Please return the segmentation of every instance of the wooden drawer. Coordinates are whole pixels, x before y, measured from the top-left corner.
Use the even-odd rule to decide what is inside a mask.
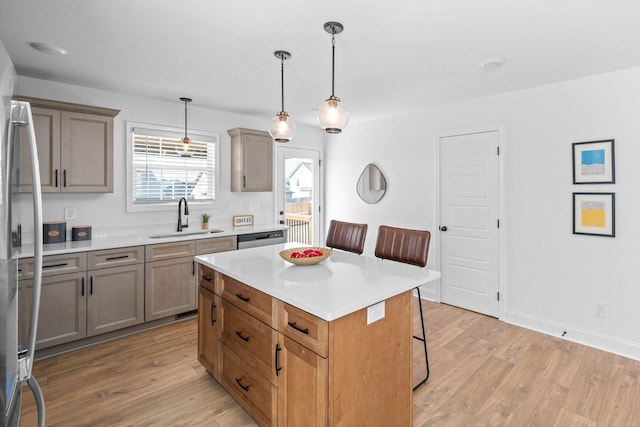
[[[223,386],[246,411],[256,420],[259,425],[264,426],[276,425],[277,419],[277,388],[271,384],[268,380],[242,361],[240,357],[226,346],[222,343],[221,350],[220,381]]]
[[[195,240],[195,250],[197,255],[227,251],[237,250],[237,236],[233,236],[221,237],[215,238],[203,239]]]
[[[198,264],[198,281],[201,286],[207,289],[212,292],[217,293],[215,287],[215,272],[210,268],[201,264]]]
[[[216,273],[216,289],[220,292],[216,292],[223,298],[275,329],[277,329],[277,300],[266,294],[225,275],[220,273]]]
[[[87,255],[85,251],[80,253],[76,253],[60,255],[52,255],[43,257],[43,277],[48,276],[86,271],[87,267]],[[24,258],[19,260],[18,266],[19,270],[19,279],[33,278],[34,268],[34,258]]]
[[[137,246],[135,247],[131,247],[89,252],[88,255],[88,270],[135,264],[144,262],[144,246]]]
[[[152,245],[147,245],[145,248],[145,261],[153,261],[170,259],[187,256],[193,256],[195,253],[195,245],[194,241],[183,241],[179,242],[175,242]]]
[[[243,358],[245,362],[277,386],[274,364],[277,339],[277,331],[253,317],[227,301],[222,300],[222,318],[221,341]]]
[[[281,301],[278,301],[278,313],[279,325],[278,330],[286,336],[303,345],[319,355],[326,358],[328,355],[328,322],[306,312]]]

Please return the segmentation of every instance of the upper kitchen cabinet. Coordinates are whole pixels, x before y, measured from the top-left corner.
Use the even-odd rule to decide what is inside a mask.
[[[119,110],[26,97],[16,97],[16,99],[31,102],[38,151],[42,192],[89,192],[104,193],[113,192],[113,121]],[[21,156],[20,189],[24,192],[30,192],[32,184],[27,156]],[[21,150],[27,150],[26,134],[23,129],[20,134]]]
[[[273,142],[269,132],[242,128],[235,128],[227,131],[231,138],[231,192],[270,192],[273,188]]]

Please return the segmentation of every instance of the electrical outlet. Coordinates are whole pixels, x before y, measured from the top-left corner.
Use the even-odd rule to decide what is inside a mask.
[[[64,208],[64,217],[65,221],[77,220],[77,209],[75,208]]]
[[[602,303],[594,303],[594,316],[597,317],[602,318],[606,318],[606,304]]]
[[[385,301],[382,301],[367,308],[367,324],[370,324],[379,320],[383,319],[385,316]]]

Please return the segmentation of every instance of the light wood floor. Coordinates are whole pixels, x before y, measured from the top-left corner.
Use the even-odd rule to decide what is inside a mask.
[[[426,317],[431,375],[429,381],[414,393],[414,426],[640,426],[640,361],[635,361],[509,325],[492,318],[446,305],[423,302]],[[197,325],[194,319],[35,362],[34,373],[44,391],[48,426],[189,426],[232,427],[255,426],[253,422],[207,374],[196,358]],[[30,394],[26,389],[21,426],[35,426],[35,412]],[[420,348],[416,341],[414,371],[416,380],[424,370]]]

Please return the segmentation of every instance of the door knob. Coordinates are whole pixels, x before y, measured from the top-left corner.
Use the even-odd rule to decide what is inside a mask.
[[[440,226],[439,229],[441,231],[446,232],[447,230],[447,226]]]

